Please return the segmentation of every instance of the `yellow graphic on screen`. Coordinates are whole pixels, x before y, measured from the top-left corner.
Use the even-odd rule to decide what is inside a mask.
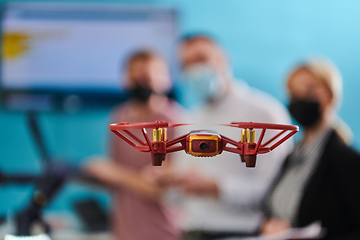
[[[30,38],[27,34],[19,32],[7,32],[9,33],[4,33],[3,37],[2,46],[2,56],[4,60],[14,59],[22,56],[29,48],[29,42]]]

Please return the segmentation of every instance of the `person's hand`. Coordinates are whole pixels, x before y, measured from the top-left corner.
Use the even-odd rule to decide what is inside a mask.
[[[190,195],[207,196],[218,197],[219,194],[219,190],[217,182],[213,179],[207,177],[200,172],[195,170],[191,170],[179,177],[178,182],[179,183],[177,183],[180,187],[185,193]]]
[[[261,234],[264,235],[268,235],[280,233],[289,229],[291,226],[290,222],[288,220],[273,218],[271,218],[265,222],[261,228]]]
[[[89,161],[84,167],[85,171],[99,180],[110,186],[115,188],[122,187],[126,188],[132,191],[137,193],[146,198],[156,201],[160,199],[162,192],[157,183],[155,178],[152,174],[145,172],[139,172],[110,160],[106,161],[100,160],[100,161],[96,160]]]

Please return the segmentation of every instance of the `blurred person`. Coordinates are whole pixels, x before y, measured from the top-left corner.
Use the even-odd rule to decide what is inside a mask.
[[[180,190],[185,192],[184,200],[181,204],[184,211],[184,218],[183,227],[187,232],[184,239],[215,239],[223,237],[248,235],[254,233],[259,226],[262,218],[260,207],[261,200],[264,196],[269,185],[286,156],[291,152],[293,145],[291,139],[271,153],[258,157],[256,169],[245,168],[238,154],[225,153],[213,158],[204,158],[188,159],[182,156],[175,162],[178,170],[177,177],[177,182],[180,186]],[[201,102],[192,112],[192,122],[200,123],[199,128],[211,130],[216,127],[212,124],[229,123],[233,121],[277,123],[282,124],[290,124],[290,118],[284,106],[272,96],[263,92],[250,87],[244,81],[236,81],[232,75],[227,57],[218,44],[208,36],[199,34],[185,37],[180,48],[180,58],[182,65],[182,74],[189,90],[193,90]],[[240,139],[241,131],[226,127],[216,126],[218,132],[230,138]]]
[[[163,239],[179,239],[180,232],[176,225],[176,216],[172,210],[162,202],[162,191],[159,184],[154,177],[154,171],[165,171],[170,167],[169,154],[160,169],[152,166],[150,154],[141,152],[136,150],[114,134],[111,134],[110,145],[110,161],[92,161],[86,167],[87,171],[94,176],[113,188],[113,229],[116,239],[126,240]],[[115,108],[112,114],[112,122],[144,122],[160,120],[175,122],[180,118],[180,107],[166,96],[172,85],[167,65],[161,57],[149,51],[139,51],[129,58],[126,68],[127,87],[131,94],[131,99]],[[169,129],[169,137],[171,138],[173,133]],[[132,132],[140,138],[140,133]]]
[[[261,230],[264,235],[277,233],[292,227],[303,227],[319,220],[325,231],[324,239],[360,239],[360,155],[348,145],[351,139],[351,133],[348,127],[337,117],[336,112],[339,106],[342,93],[342,79],[336,67],[328,60],[316,59],[299,66],[292,71],[287,81],[287,87],[290,99],[289,111],[304,131],[301,142],[297,144],[294,150],[287,158],[283,165],[280,173],[274,182],[269,192],[266,204],[267,219],[264,223]]]

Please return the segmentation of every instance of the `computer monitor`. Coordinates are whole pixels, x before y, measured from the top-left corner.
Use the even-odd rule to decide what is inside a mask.
[[[162,55],[169,63],[172,75],[176,75],[176,43],[178,35],[177,28],[177,13],[174,8],[168,7],[141,5],[126,5],[107,3],[67,3],[11,2],[3,5],[2,16],[2,33],[1,84],[1,98],[2,106],[8,110],[42,111],[47,110],[70,109],[89,106],[93,107],[113,104],[124,99],[124,76],[120,73],[127,58],[135,51],[149,49]]]

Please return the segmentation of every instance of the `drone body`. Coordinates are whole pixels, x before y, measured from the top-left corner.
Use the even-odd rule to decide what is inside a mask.
[[[262,154],[267,153],[273,150],[292,136],[299,131],[299,126],[274,124],[245,122],[235,122],[223,125],[242,129],[239,142],[213,131],[203,130],[194,131],[171,140],[167,140],[167,128],[182,126],[188,124],[174,124],[162,121],[139,123],[131,123],[126,122],[111,124],[109,129],[129,144],[136,149],[143,152],[151,152],[152,158],[152,164],[155,166],[161,166],[167,153],[170,153],[183,150],[190,155],[197,157],[212,157],[220,154],[224,151],[232,152],[240,155],[241,162],[245,162],[246,167],[255,167],[257,154]],[[265,133],[267,129],[280,130],[279,133],[265,143],[262,143]],[[136,129],[141,130],[145,141],[141,140],[130,131]],[[153,140],[150,141],[146,128],[153,128]],[[255,129],[262,129],[259,139],[255,142]],[[282,138],[279,138],[286,133]]]

